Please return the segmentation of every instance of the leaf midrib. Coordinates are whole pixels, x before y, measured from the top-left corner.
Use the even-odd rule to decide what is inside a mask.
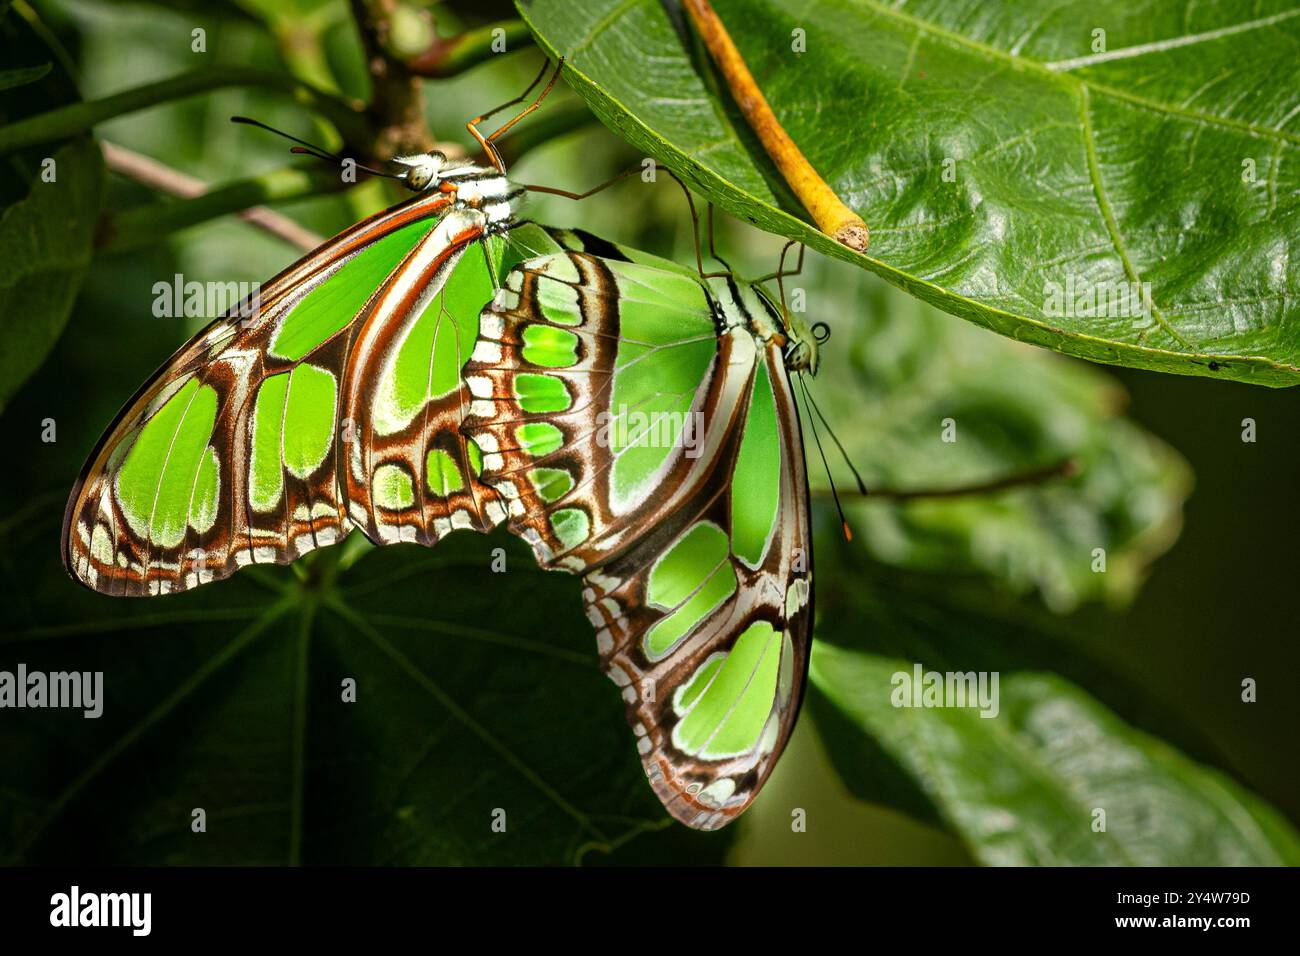
[[[327,602],[330,608],[367,638],[371,644],[387,657],[417,685],[442,706],[449,715],[476,736],[501,757],[507,765],[526,780],[561,812],[574,821],[583,831],[602,843],[608,843],[609,837],[597,827],[591,817],[570,802],[512,749],[502,741],[381,634],[363,617],[342,601],[335,600]]]
[[[1193,34],[1188,34],[1084,56],[1046,63],[1046,67],[1054,71],[1066,71],[1089,65],[1136,57],[1211,41],[1224,37],[1273,25],[1300,15],[1300,9],[1292,9],[1256,19]]]

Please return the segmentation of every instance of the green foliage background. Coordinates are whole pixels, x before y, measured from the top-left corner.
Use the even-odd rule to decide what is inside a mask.
[[[360,863],[1293,863],[1300,859],[1292,681],[1299,665],[1293,607],[1300,415],[1288,393],[1135,371],[1106,371],[999,337],[911,298],[854,264],[811,254],[803,277],[809,316],[834,330],[815,394],[870,486],[900,489],[973,484],[1074,458],[1079,474],[1037,487],[956,499],[850,504],[855,542],[839,541],[834,511],[817,498],[818,639],[805,715],[777,774],[738,826],[706,836],[669,824],[644,783],[616,693],[598,670],[575,579],[539,572],[510,535],[457,536],[432,551],[350,542],[286,569],[256,569],[188,595],[143,602],[108,601],[71,584],[57,562],[62,501],[100,431],[143,379],[204,322],[152,316],[156,281],[262,281],[297,257],[293,248],[227,215],[216,217],[104,171],[91,139],[68,134],[7,153],[0,225],[0,435],[11,452],[0,475],[0,668],[104,669],[109,700],[98,722],[59,712],[0,712],[0,858],[9,862]],[[289,163],[281,142],[227,121],[238,113],[336,144],[339,124],[285,91],[294,77],[345,97],[368,99],[369,83],[351,10],[342,2],[167,4],[63,0],[13,8],[3,19],[3,124],[187,72],[252,67],[281,77],[169,102],[98,124],[94,133],[252,201],[274,201],[298,222],[327,235],[399,197],[374,181],[338,194],[317,166]],[[675,51],[662,70],[694,91],[699,55],[673,33],[633,35],[614,21],[574,59],[581,98],[562,88],[506,144],[518,180],[582,190],[641,160],[643,147],[675,168],[701,127],[677,122],[681,138],[652,141],[621,122],[616,90],[591,94],[601,64],[626,46]],[[426,87],[426,119],[438,137],[467,144],[463,120],[518,93],[541,62],[508,4],[436,3],[431,9],[443,37],[504,21],[512,52]],[[632,180],[580,205],[537,196],[528,213],[687,261],[691,249],[685,205],[672,183]],[[995,669],[1003,675],[1001,716],[890,708],[888,676],[915,661],[942,670]],[[781,241],[741,223],[723,222],[718,244],[743,274],[770,272]],[[842,149],[865,164],[882,140],[853,117],[846,99]],[[888,127],[894,150],[963,117],[934,116]],[[754,218],[789,235],[803,229],[778,191]],[[986,303],[972,310],[904,281],[898,284],[995,329]],[[532,26],[563,33],[551,3],[520,6]],[[741,134],[734,177],[766,176]],[[885,229],[876,272],[911,248]],[[667,98],[633,106],[643,127],[664,119]],[[624,68],[631,91],[654,90],[664,77]],[[486,571],[494,546],[508,548],[511,572]],[[342,677],[358,678],[358,704],[337,702]],[[727,190],[697,168],[693,178],[727,206]],[[1242,678],[1260,681],[1259,703],[1240,703]],[[190,809],[208,809],[208,833],[190,833]],[[507,835],[487,829],[494,807],[509,812]],[[634,145],[601,126],[583,101],[591,101]],[[44,157],[57,159],[58,183],[37,181]],[[1107,808],[1108,833],[1091,832],[1091,808]],[[941,420],[958,421],[958,443],[939,442]],[[207,30],[207,54],[190,52],[193,28]],[[1239,440],[1244,417],[1259,423],[1256,444]],[[792,809],[807,810],[808,832],[791,833]],[[927,256],[955,255],[948,239],[934,239]],[[866,204],[873,226],[899,211]],[[654,17],[658,5],[622,4],[617,9]],[[1107,549],[1106,574],[1090,569],[1096,547]],[[820,462],[810,450],[813,485],[827,488]],[[56,421],[57,442],[40,440],[45,419]]]

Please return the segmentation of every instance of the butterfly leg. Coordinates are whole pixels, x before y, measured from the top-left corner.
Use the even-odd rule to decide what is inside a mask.
[[[699,233],[699,219],[690,190],[682,180],[670,170],[664,170],[674,179],[681,188],[685,197],[692,223],[692,235],[698,274],[701,280],[728,276],[733,273],[727,262],[717,255],[714,247],[713,226],[713,203],[708,203],[707,220],[707,238],[710,256],[725,266],[725,271],[705,272],[703,268],[701,243]]]
[[[506,132],[525,116],[537,109],[555,84],[563,65],[563,57],[558,62],[549,82],[538,97],[527,107],[492,133],[485,137],[478,128],[479,124],[501,111],[524,101],[541,80],[550,64],[545,61],[537,76],[521,95],[482,114],[467,122],[467,128],[496,168],[503,174],[505,173],[504,163],[495,145],[494,141]]]
[[[755,279],[754,282],[764,282],[775,280],[779,283],[782,278],[796,276],[802,274],[806,245],[792,239],[783,246],[777,271]],[[794,270],[785,271],[785,258],[790,247],[797,244],[799,248],[798,258]]]
[[[531,192],[536,192],[559,196],[570,200],[581,201],[603,191],[623,179],[641,170],[643,166],[639,164],[623,170],[614,176],[589,190],[579,193],[552,187],[526,184],[522,187]]]

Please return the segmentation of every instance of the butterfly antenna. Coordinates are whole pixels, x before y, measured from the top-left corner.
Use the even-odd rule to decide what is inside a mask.
[[[272,133],[306,148],[311,155],[334,160],[342,160],[341,156],[330,153],[322,148],[260,121],[244,116],[232,116],[230,122],[253,126]]]
[[[852,541],[852,534],[841,504],[831,471],[820,440],[815,420],[812,416],[808,416],[809,422],[819,454],[829,481],[835,506],[841,521],[842,530],[846,541]],[[801,371],[798,376],[800,389],[803,393],[806,405],[811,402],[808,391]]]
[[[231,116],[231,122],[253,126],[272,133],[297,144],[290,151],[295,154],[308,155],[330,162],[342,163],[346,157],[325,150],[320,147],[254,119],[242,116]],[[353,160],[356,164],[356,168],[371,175],[400,180],[404,177],[400,175],[370,167]]]
[[[833,430],[828,421],[812,397],[811,392],[804,383],[801,376],[800,382],[805,394],[808,403],[821,421],[840,453],[845,463],[853,474],[860,493],[864,495],[869,494],[862,478],[847,452]]]

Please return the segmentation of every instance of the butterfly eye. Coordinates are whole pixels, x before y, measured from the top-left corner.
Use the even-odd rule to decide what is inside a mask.
[[[425,189],[433,179],[434,171],[430,166],[424,163],[418,163],[409,167],[404,178],[411,189],[418,191]]]

